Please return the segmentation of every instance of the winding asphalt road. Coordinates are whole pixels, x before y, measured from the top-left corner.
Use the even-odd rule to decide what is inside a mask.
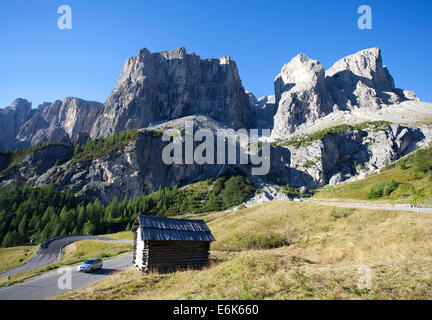
[[[105,260],[103,263],[103,268],[90,273],[86,273],[78,272],[76,266],[70,267],[70,280],[71,287],[63,289],[64,284],[63,280],[67,273],[61,269],[44,273],[29,280],[6,288],[0,289],[0,300],[43,300],[75,290],[87,287],[88,286],[103,279],[116,271],[125,270],[132,262],[132,253],[109,260]]]
[[[65,246],[80,240],[92,240],[109,241],[123,243],[132,243],[132,241],[115,239],[90,235],[72,235],[68,236],[60,237],[50,239],[42,243],[39,250],[33,258],[25,264],[11,270],[1,273],[0,274],[0,278],[3,277],[25,271],[38,268],[60,261]]]
[[[106,277],[116,271],[123,270],[127,268],[132,262],[132,254],[127,254],[103,262],[103,268],[90,273],[84,273],[78,272],[76,266],[66,267],[71,277],[71,288],[63,288],[62,282],[67,272],[59,272],[62,268],[36,276],[22,283],[13,285],[6,288],[0,289],[0,300],[41,300],[56,296],[74,290],[86,287]],[[69,235],[50,239],[42,243],[36,255],[27,263],[11,270],[1,273],[0,277],[11,275],[24,271],[39,268],[57,262],[61,259],[64,247],[77,241],[86,240],[96,240],[123,243],[133,243],[129,240],[123,240],[87,235]]]

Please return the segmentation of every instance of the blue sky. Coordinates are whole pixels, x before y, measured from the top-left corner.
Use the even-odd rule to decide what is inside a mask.
[[[273,80],[285,63],[298,53],[303,53],[321,62],[326,69],[340,58],[366,48],[378,46],[382,49],[383,59],[394,78],[397,87],[414,90],[423,101],[432,102],[431,81],[432,24],[430,16],[432,9],[432,1],[401,1],[343,0],[331,1],[313,0],[256,1],[252,0],[208,1],[204,0],[170,1],[115,1],[65,0],[59,1],[43,0],[16,0],[0,2],[0,107],[8,106],[17,97],[27,98],[35,106],[44,101],[51,101],[69,96],[104,102],[114,86],[126,59],[137,54],[139,49],[145,47],[152,51],[171,50],[181,45],[185,46],[188,52],[194,52],[204,58],[230,55],[236,62],[245,88],[258,96],[273,94]],[[362,3],[372,7],[373,30],[360,30],[357,26],[358,14],[357,9]],[[58,30],[58,6],[68,4],[72,9],[72,30]]]

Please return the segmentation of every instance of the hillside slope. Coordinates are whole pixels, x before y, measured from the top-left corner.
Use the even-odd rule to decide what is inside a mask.
[[[361,299],[432,299],[432,239],[431,235],[432,215],[413,213],[357,209],[339,209],[314,205],[275,201],[234,212],[213,214],[205,217],[217,241],[211,246],[211,266],[200,271],[191,270],[165,274],[154,273],[143,275],[133,269],[115,274],[94,286],[59,297],[61,299]],[[361,272],[360,266],[371,268],[372,289],[360,289],[357,285]]]
[[[402,158],[398,161],[381,169],[379,173],[368,176],[363,179],[342,184],[335,186],[327,186],[319,190],[314,196],[314,198],[321,199],[344,199],[367,200],[378,200],[389,201],[399,203],[408,203],[432,205],[432,145],[426,148],[421,149]]]

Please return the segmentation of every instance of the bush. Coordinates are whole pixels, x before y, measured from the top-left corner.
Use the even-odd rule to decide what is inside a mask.
[[[286,185],[282,187],[282,191],[285,193],[288,193],[289,196],[299,197],[300,195],[299,188],[295,188],[290,186],[288,182]]]
[[[389,196],[392,192],[396,190],[400,184],[393,179],[390,183],[381,183],[372,187],[369,194],[369,199],[375,199],[380,198],[384,196]]]
[[[244,234],[236,235],[233,242],[238,244],[235,246],[238,248],[242,248],[250,250],[255,249],[267,249],[278,248],[286,245],[290,245],[290,242],[282,235],[278,233],[272,232],[260,234]]]
[[[355,209],[348,208],[344,208],[340,209],[333,208],[330,214],[331,219],[334,221],[341,218],[345,218],[349,216],[354,213]]]
[[[303,165],[302,164],[303,168],[307,169],[310,168],[315,165],[315,162],[312,160],[307,160]]]

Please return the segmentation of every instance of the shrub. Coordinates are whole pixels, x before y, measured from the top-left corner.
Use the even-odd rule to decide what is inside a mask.
[[[306,169],[310,168],[315,165],[314,161],[312,160],[307,160],[302,166]]]
[[[341,218],[345,218],[349,216],[354,213],[355,209],[349,208],[345,208],[339,209],[333,208],[330,214],[331,219],[334,221]]]
[[[376,185],[371,188],[369,195],[369,199],[375,199],[380,198],[384,196],[389,196],[392,192],[396,190],[400,184],[393,179],[390,183],[381,183]]]
[[[299,188],[295,188],[290,186],[288,182],[286,185],[282,187],[282,191],[285,193],[288,193],[289,196],[296,196],[296,197],[300,196]]]
[[[236,248],[242,248],[250,250],[253,249],[269,249],[281,247],[287,245],[291,245],[287,238],[279,233],[271,232],[259,234],[239,234],[234,237],[234,243],[237,243]]]

